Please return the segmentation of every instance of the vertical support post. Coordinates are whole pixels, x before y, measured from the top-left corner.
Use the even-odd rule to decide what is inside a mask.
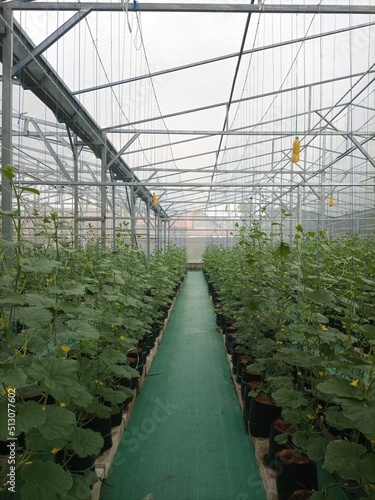
[[[322,161],[321,184],[321,215],[320,213],[321,219],[321,224],[320,222],[321,229],[324,229],[326,225],[326,188],[325,184],[326,176],[325,170],[326,148],[326,137],[324,134],[323,139],[323,154]]]
[[[78,234],[79,228],[79,223],[78,219],[79,211],[79,207],[78,184],[79,179],[78,162],[78,153],[77,148],[75,144],[73,144],[73,156],[74,166],[73,164],[74,171],[73,175],[75,184],[74,191],[74,219],[73,223],[74,237],[74,248],[78,250],[79,242]]]
[[[167,222],[165,219],[163,223],[164,237],[164,246],[163,244],[164,250],[164,254],[166,253],[167,245]]]
[[[111,172],[112,190],[112,230],[113,248],[113,252],[116,252],[117,249],[116,244],[117,239],[116,236],[116,195],[113,176]]]
[[[136,246],[137,245],[136,236],[136,226],[135,205],[135,187],[133,184],[130,188],[131,198],[130,200],[131,204],[130,208],[131,224],[131,238],[132,246]]]
[[[151,200],[147,199],[146,204],[146,253],[147,257],[149,257],[151,252],[150,251],[150,240],[151,236],[150,231],[150,223],[151,225],[150,216],[150,201]]]
[[[297,190],[297,225],[301,225],[302,223],[302,186],[303,185],[299,184]]]
[[[156,241],[155,242],[156,250],[158,251],[160,248],[160,223],[159,214],[155,214],[155,237]]]
[[[106,187],[104,184],[106,181],[106,172],[107,158],[106,135],[104,132],[102,139],[103,140],[101,162],[101,181],[103,184],[100,189],[101,197],[101,246],[104,250],[106,243],[106,210],[107,206],[106,199]]]
[[[167,238],[169,247],[171,244],[171,223],[169,218],[168,220],[168,236]]]
[[[12,148],[12,81],[11,77],[13,62],[13,35],[12,31],[13,25],[13,13],[11,8],[7,8],[5,4],[3,7],[3,17],[8,26],[4,26],[5,32],[5,36],[3,39],[3,48],[2,52],[3,56],[2,99],[2,167],[5,168],[7,164],[12,165],[13,161]],[[3,173],[2,178],[2,210],[7,211],[12,211],[12,196],[10,183]],[[2,216],[2,239],[12,241],[12,221],[10,216]]]

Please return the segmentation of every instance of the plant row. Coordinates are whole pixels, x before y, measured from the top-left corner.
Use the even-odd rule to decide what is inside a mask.
[[[272,420],[281,415],[285,432],[275,438],[278,445],[293,449],[318,464],[326,474],[319,485],[314,485],[312,499],[337,498],[337,491],[352,498],[375,498],[375,267],[375,248],[373,238],[350,236],[334,239],[324,231],[306,232],[298,225],[293,242],[285,242],[283,238],[283,223],[274,224],[276,231],[270,239],[255,222],[251,228],[241,228],[239,240],[235,247],[228,249],[213,246],[207,247],[204,256],[204,269],[216,309],[218,321],[226,336],[226,346],[232,357],[245,402],[245,417],[250,424],[250,433],[256,437],[269,437]],[[276,409],[265,433],[257,430],[257,421],[251,423],[250,409],[260,400]]]
[[[0,378],[2,385],[0,404],[2,453],[7,455],[1,459],[0,482],[1,496],[16,492],[21,500],[56,499],[88,499],[97,477],[91,465],[77,467],[74,461],[96,456],[112,444],[105,441],[108,434],[96,431],[98,423],[118,415],[130,400],[142,372],[144,359],[160,331],[171,303],[183,279],[186,268],[186,253],[173,246],[148,258],[139,248],[124,244],[122,230],[117,233],[116,251],[104,247],[93,237],[88,237],[83,248],[75,249],[73,229],[55,213],[43,218],[34,212],[34,237],[32,241],[23,239],[22,194],[33,189],[16,185],[13,170],[8,166],[4,171],[10,181],[17,205],[14,211],[1,214],[12,219],[14,234],[13,242],[0,240]]]

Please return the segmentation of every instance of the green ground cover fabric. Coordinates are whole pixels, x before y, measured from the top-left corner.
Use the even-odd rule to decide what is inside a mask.
[[[266,498],[255,459],[252,445],[244,429],[241,410],[233,385],[221,336],[216,330],[214,314],[202,271],[189,271],[176,302],[159,349],[137,400],[136,405],[113,462],[109,476],[101,488],[101,500],[262,500]]]

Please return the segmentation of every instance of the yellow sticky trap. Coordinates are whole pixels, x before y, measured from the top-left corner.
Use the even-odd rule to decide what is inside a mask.
[[[158,205],[158,201],[156,193],[154,192],[152,196],[154,205]]]
[[[228,204],[226,204],[225,207],[225,212],[228,212]]]
[[[329,197],[329,204],[328,202],[329,207],[333,207],[334,205],[334,197],[335,196],[331,195]]]
[[[297,135],[293,143],[292,158],[292,162],[295,163],[299,162],[300,160],[300,143],[299,138]]]

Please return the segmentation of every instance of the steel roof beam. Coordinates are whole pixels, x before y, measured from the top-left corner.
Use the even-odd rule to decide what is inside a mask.
[[[237,187],[241,188],[260,187],[295,187],[299,186],[314,187],[321,187],[323,183],[319,182],[308,183],[308,180],[291,183],[289,182],[281,182],[270,185],[270,182],[243,182],[239,183],[223,182],[196,183],[188,182],[163,183],[161,186],[157,181],[146,184],[152,187],[162,187],[168,189],[173,188],[180,189],[185,187],[199,189],[204,189],[212,187],[217,188],[224,188]],[[122,183],[114,182],[82,182],[40,181],[22,181],[26,185],[34,185],[43,182],[44,185],[52,185],[57,186],[64,185],[65,187],[84,186],[107,187],[115,186],[120,187]],[[324,184],[330,186],[351,187],[355,186],[368,187],[375,187],[375,183],[351,182],[337,182],[329,181]],[[143,187],[142,182],[135,182],[124,182],[125,186]]]
[[[64,35],[71,29],[75,26],[85,17],[90,13],[90,10],[80,10],[48,37],[34,49],[16,64],[13,67],[12,72],[12,76],[15,76],[32,61],[36,57],[40,55],[44,52],[50,47],[60,38]]]
[[[86,93],[120,85],[123,85],[144,79],[153,78],[155,77],[204,65],[218,62],[232,58],[238,57],[240,53],[233,53],[184,65],[136,76],[130,78],[96,86],[78,90],[72,92],[72,95],[76,95]],[[366,28],[375,24],[375,22],[369,22],[371,23],[366,23],[325,32],[298,38],[292,40],[282,41],[277,43],[245,50],[242,52],[243,56],[289,45],[291,44],[302,43],[316,39],[339,34],[349,31]]]
[[[231,104],[238,104],[240,103],[286,93],[301,90],[312,87],[319,86],[344,80],[356,78],[375,73],[374,65],[372,65],[370,69],[364,73],[362,72],[324,80],[287,88],[250,96],[243,98],[233,100]],[[127,127],[147,123],[158,120],[163,120],[182,115],[209,110],[220,107],[227,106],[228,102],[217,103],[167,114],[126,123],[120,124],[110,127],[104,128],[102,131],[114,133],[118,128],[120,133],[123,127]]]
[[[162,129],[158,130],[140,129],[136,129],[136,132],[140,134],[163,134],[170,135],[203,135],[208,137],[221,135],[258,136],[277,136],[281,137],[286,136],[296,136],[296,130],[290,131],[272,131],[250,130],[216,130],[212,131],[204,130],[184,130]],[[301,130],[297,131],[300,136],[320,135],[335,136],[344,136],[349,134],[363,137],[372,136],[374,132],[358,132],[334,130],[325,128],[321,130],[312,129],[305,131]],[[130,130],[122,129],[117,133],[134,133],[134,129]],[[276,140],[279,137],[275,137]]]
[[[190,3],[141,3],[136,2],[128,4],[128,11],[147,12],[167,12],[230,13],[249,14],[249,13],[270,14],[375,14],[375,6],[371,5],[323,5],[319,3],[315,5],[293,4],[260,4],[250,5],[246,4]],[[40,2],[30,3],[22,1],[8,1],[7,6],[15,10],[42,10],[75,11],[83,9],[89,9],[95,11],[124,12],[124,4],[121,2],[117,3],[101,2]]]

